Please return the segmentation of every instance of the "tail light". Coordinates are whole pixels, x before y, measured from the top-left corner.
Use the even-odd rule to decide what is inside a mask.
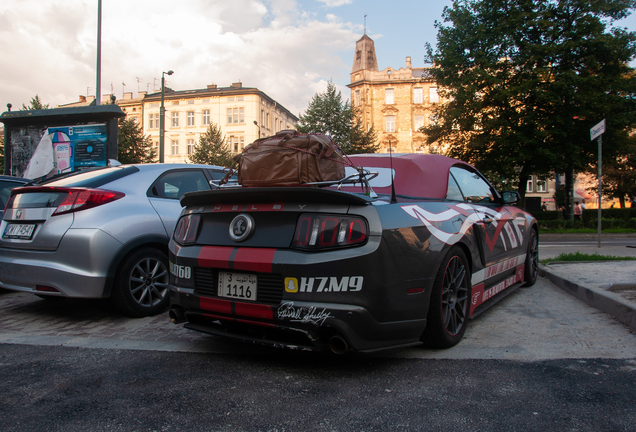
[[[105,190],[91,189],[69,189],[66,196],[53,213],[52,216],[75,212],[78,211],[96,207],[107,203],[115,201],[125,196],[125,194],[118,192]]]
[[[113,191],[97,189],[54,187],[23,187],[13,189],[11,196],[6,205],[5,211],[15,207],[20,208],[57,207],[51,216],[53,216],[80,211],[95,207],[112,202],[124,197],[124,193]]]
[[[195,243],[197,238],[199,225],[200,225],[200,215],[194,215],[190,214],[182,217],[179,221],[176,227],[174,232],[173,237],[176,242],[180,244],[191,244]]]
[[[304,214],[300,216],[297,224],[292,247],[300,249],[313,250],[330,249],[363,245],[367,240],[367,226],[366,221],[362,218],[353,216],[311,214]]]

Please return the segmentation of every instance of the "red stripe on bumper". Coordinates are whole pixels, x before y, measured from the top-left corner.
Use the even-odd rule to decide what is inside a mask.
[[[222,313],[230,315],[232,312],[232,302],[223,300],[219,300],[202,297],[200,297],[200,308],[203,310],[214,312]]]
[[[265,305],[257,305],[242,303],[235,303],[235,312],[237,316],[244,316],[253,318],[273,320],[273,307]]]
[[[276,249],[250,248],[239,248],[233,261],[233,266],[235,270],[241,270],[266,273],[272,273],[272,263]]]
[[[229,269],[229,261],[231,253],[236,248],[230,247],[205,246],[201,248],[198,259],[198,265],[201,267],[212,267],[216,268]]]

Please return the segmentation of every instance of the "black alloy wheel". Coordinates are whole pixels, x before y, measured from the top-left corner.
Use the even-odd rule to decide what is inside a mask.
[[[169,304],[168,287],[169,282],[168,259],[164,253],[154,248],[145,248],[136,251],[127,258],[122,265],[117,275],[115,284],[111,298],[116,307],[124,314],[134,317],[141,317],[155,315],[164,311]]]
[[[524,269],[524,276],[525,280],[524,287],[529,287],[535,284],[537,279],[538,273],[538,266],[539,262],[538,257],[539,252],[538,247],[538,239],[537,232],[533,229],[530,236]]]
[[[436,276],[432,293],[427,320],[427,325],[421,339],[429,346],[440,348],[448,348],[457,344],[462,338],[466,328],[469,310],[469,302],[471,289],[470,280],[470,269],[464,252],[458,247],[453,247],[444,259]]]

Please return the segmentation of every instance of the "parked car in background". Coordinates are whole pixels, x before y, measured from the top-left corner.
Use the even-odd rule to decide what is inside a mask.
[[[330,349],[337,354],[352,350],[366,352],[424,342],[431,347],[448,348],[460,342],[469,320],[517,287],[536,283],[538,260],[538,224],[530,214],[512,205],[520,199],[517,192],[498,193],[472,165],[442,156],[417,154],[396,155],[350,155],[353,167],[346,168],[355,184],[344,182],[327,187],[256,187],[188,193],[180,200],[185,206],[170,244],[170,276],[171,320],[176,323],[187,321],[186,328],[211,334],[275,346],[309,350]]]
[[[8,201],[12,189],[16,187],[23,186],[30,181],[29,179],[4,175],[0,175],[0,218],[2,217],[5,206]]]
[[[187,164],[139,164],[110,167],[79,172],[13,190],[8,201],[0,228],[0,288],[33,293],[46,298],[61,297],[94,298],[110,297],[119,310],[128,315],[138,317],[156,314],[166,309],[169,303],[167,246],[182,208],[179,199],[186,192],[210,190],[212,181],[222,178],[225,174],[222,167]]]

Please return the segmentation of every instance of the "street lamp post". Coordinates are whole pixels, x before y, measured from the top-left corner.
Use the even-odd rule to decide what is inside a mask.
[[[164,105],[165,83],[165,74],[170,75],[174,73],[171,69],[167,72],[162,72],[161,87],[161,94],[160,117],[160,127],[159,150],[159,162],[162,163],[164,162],[164,148],[165,126],[165,110]]]

